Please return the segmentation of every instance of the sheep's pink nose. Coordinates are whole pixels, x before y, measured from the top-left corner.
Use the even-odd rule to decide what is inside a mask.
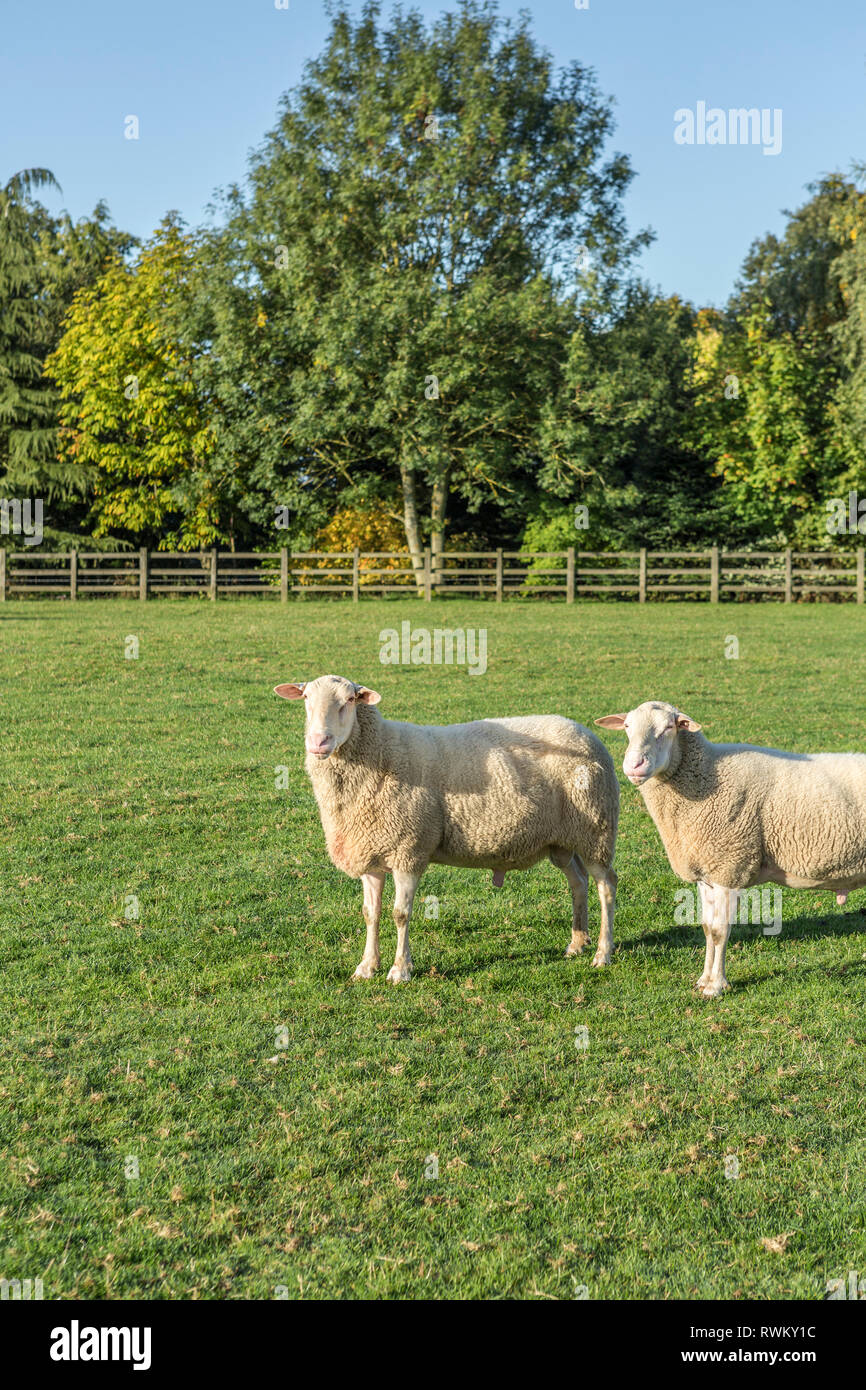
[[[326,734],[312,734],[306,740],[306,746],[309,752],[320,753],[332,750],[334,742],[333,736]]]
[[[643,767],[647,765],[647,759],[644,755],[624,762],[624,770],[628,773],[635,772],[639,772]]]

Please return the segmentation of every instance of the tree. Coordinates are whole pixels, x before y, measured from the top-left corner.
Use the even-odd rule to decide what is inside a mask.
[[[539,475],[546,499],[534,512],[524,542],[535,547],[581,544],[586,548],[704,542],[719,522],[719,499],[703,454],[688,438],[693,399],[689,377],[690,344],[695,322],[694,311],[675,296],[662,299],[640,284],[629,287],[613,319],[590,304],[582,309],[569,344],[560,390],[544,407],[543,462]],[[570,498],[567,508],[552,499]]]
[[[839,213],[835,228],[842,248],[832,266],[832,273],[846,313],[831,330],[844,367],[844,377],[836,391],[847,466],[840,474],[839,488],[864,487],[864,460],[866,456],[866,192],[858,190]],[[860,178],[866,178],[866,166],[858,166],[857,173]]]
[[[694,341],[693,380],[696,396],[691,439],[706,452],[724,485],[724,496],[741,538],[766,541],[817,538],[818,522],[826,515],[818,506],[838,465],[838,435],[832,403],[833,377],[819,334],[779,332],[771,322],[771,308],[751,311],[740,328],[726,331],[717,315],[702,314]]]
[[[772,234],[753,242],[728,304],[727,320],[732,325],[744,322],[749,315],[760,309],[769,333],[824,335],[829,346],[829,330],[845,316],[846,306],[833,265],[846,245],[847,212],[859,201],[855,183],[833,173],[808,186],[812,196],[799,210],[785,212],[788,222],[781,239]]]
[[[825,502],[842,488],[856,454],[857,387],[852,385],[856,362],[856,271],[850,259],[851,233],[863,215],[863,197],[853,183],[834,173],[811,187],[812,198],[791,214],[782,237],[769,236],[753,244],[725,315],[702,313],[695,338],[693,376],[697,401],[690,434],[697,447],[704,449],[719,477],[741,538],[827,545]]]
[[[194,549],[227,538],[221,519],[221,488],[209,465],[213,447],[208,408],[193,382],[192,350],[184,351],[197,271],[195,238],[184,232],[178,219],[169,215],[132,267],[115,258],[95,285],[76,293],[63,337],[47,366],[62,395],[60,443],[61,459],[91,474],[96,536],[115,530],[158,538],[162,548]]]
[[[589,71],[575,63],[556,78],[550,57],[535,46],[525,16],[515,25],[498,21],[493,5],[466,0],[426,31],[418,12],[396,14],[386,29],[378,26],[379,5],[367,2],[357,23],[338,7],[324,54],[309,65],[300,87],[284,99],[282,117],[251,164],[251,196],[234,214],[228,236],[250,253],[251,294],[258,297],[263,339],[282,373],[282,394],[268,390],[261,433],[283,440],[293,462],[299,507],[327,496],[331,506],[385,501],[400,514],[418,578],[426,535],[439,553],[450,508],[456,498],[470,515],[490,501],[519,510],[525,505],[526,479],[537,469],[540,405],[556,388],[571,312],[562,287],[581,245],[595,258],[600,293],[612,299],[629,258],[645,237],[627,238],[620,202],[632,172],[621,154],[601,162],[613,118]]]
[[[53,502],[52,516],[75,526],[83,520],[89,475],[78,463],[58,458],[59,396],[54,383],[44,374],[44,364],[62,336],[63,322],[76,292],[96,279],[112,256],[124,256],[136,241],[112,225],[105,203],[98,204],[92,215],[74,223],[65,211],[55,218],[31,195],[37,187],[58,187],[48,170],[30,170],[16,176],[0,194],[0,302],[0,465],[3,469],[2,490],[16,495],[37,494]],[[49,529],[62,538],[56,524]]]
[[[192,381],[201,400],[207,404],[212,450],[209,464],[219,492],[221,514],[230,539],[258,545],[263,537],[272,544],[276,526],[281,544],[291,541],[301,550],[313,546],[317,530],[327,523],[337,504],[331,489],[314,489],[303,457],[293,458],[287,446],[287,420],[291,413],[290,381],[297,359],[293,338],[280,330],[279,318],[255,268],[263,248],[244,234],[242,204],[236,190],[228,195],[232,225],[201,233],[195,250],[196,275],[192,278],[189,311],[180,326],[182,355],[191,363]]]
[[[56,395],[42,376],[42,362],[47,349],[46,322],[40,308],[44,248],[34,231],[35,216],[30,195],[40,187],[60,188],[51,172],[43,168],[30,168],[15,174],[0,191],[0,466],[4,490],[27,492],[43,461],[51,457],[55,445]]]

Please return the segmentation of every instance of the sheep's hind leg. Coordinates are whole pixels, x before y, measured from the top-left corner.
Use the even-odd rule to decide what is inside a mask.
[[[598,968],[609,965],[613,950],[613,937],[617,876],[612,867],[602,865],[588,864],[589,872],[595,879],[601,906],[601,924],[598,945],[592,964]]]
[[[699,882],[698,886],[701,906],[701,918],[705,939],[705,957],[703,971],[696,983],[696,989],[701,990],[708,984],[712,974],[715,950],[712,932],[714,917],[713,905],[714,901],[714,892],[706,883]]]
[[[571,941],[566,951],[566,958],[581,954],[585,947],[589,945],[587,891],[588,877],[580,860],[568,850],[553,850],[548,853],[551,863],[565,874],[571,889],[573,912]]]
[[[380,962],[379,939],[379,926],[381,914],[382,896],[385,874],[372,873],[362,875],[363,895],[364,893],[363,911],[367,932],[364,954],[353,975],[353,979],[369,979],[378,970]]]
[[[409,940],[409,924],[415,892],[422,873],[408,873],[394,869],[395,898],[393,915],[397,931],[397,948],[394,963],[386,978],[392,983],[407,982],[411,979],[413,965]]]

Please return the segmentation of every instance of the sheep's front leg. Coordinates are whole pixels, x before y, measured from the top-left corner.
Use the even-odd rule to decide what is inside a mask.
[[[714,917],[714,891],[706,884],[700,881],[698,885],[701,905],[701,918],[705,939],[705,957],[703,971],[696,983],[696,989],[701,990],[709,983],[712,973],[715,949],[712,933],[712,929]]]
[[[617,878],[615,871],[611,867],[589,864],[589,871],[595,879],[601,907],[601,922],[597,949],[592,963],[594,967],[600,968],[609,964],[612,956],[613,948],[613,933]]]
[[[381,914],[382,896],[385,874],[371,873],[362,875],[363,893],[363,914],[367,929],[366,941],[364,954],[354,973],[353,979],[369,979],[378,970],[380,962],[379,941],[379,926]]]
[[[738,891],[714,885],[710,889],[713,895],[713,922],[711,933],[714,950],[712,969],[707,983],[699,991],[705,999],[715,998],[721,994],[729,985],[724,973],[726,949],[732,923],[737,914]]]
[[[386,978],[392,983],[407,982],[411,979],[412,961],[409,939],[409,924],[415,892],[422,873],[417,874],[394,870],[395,898],[393,913],[397,934],[397,947],[394,963]]]

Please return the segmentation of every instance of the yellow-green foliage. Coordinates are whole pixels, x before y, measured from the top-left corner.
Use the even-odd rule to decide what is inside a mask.
[[[326,552],[349,553],[357,547],[361,552],[399,552],[404,556],[407,550],[405,533],[399,516],[383,502],[364,508],[347,506],[339,510],[317,535],[316,548]],[[377,584],[382,582],[381,577],[367,572],[382,569],[406,572],[406,562],[402,559],[377,558],[362,560],[359,567],[361,584]],[[326,566],[328,561],[320,561],[320,567]]]
[[[116,259],[94,286],[76,295],[63,338],[47,364],[62,393],[60,457],[96,469],[93,509],[96,536],[118,528],[136,532],[161,528],[163,549],[196,549],[221,539],[217,494],[203,467],[213,448],[213,437],[192,379],[191,365],[179,328],[189,310],[194,243],[168,218],[131,267]]]

